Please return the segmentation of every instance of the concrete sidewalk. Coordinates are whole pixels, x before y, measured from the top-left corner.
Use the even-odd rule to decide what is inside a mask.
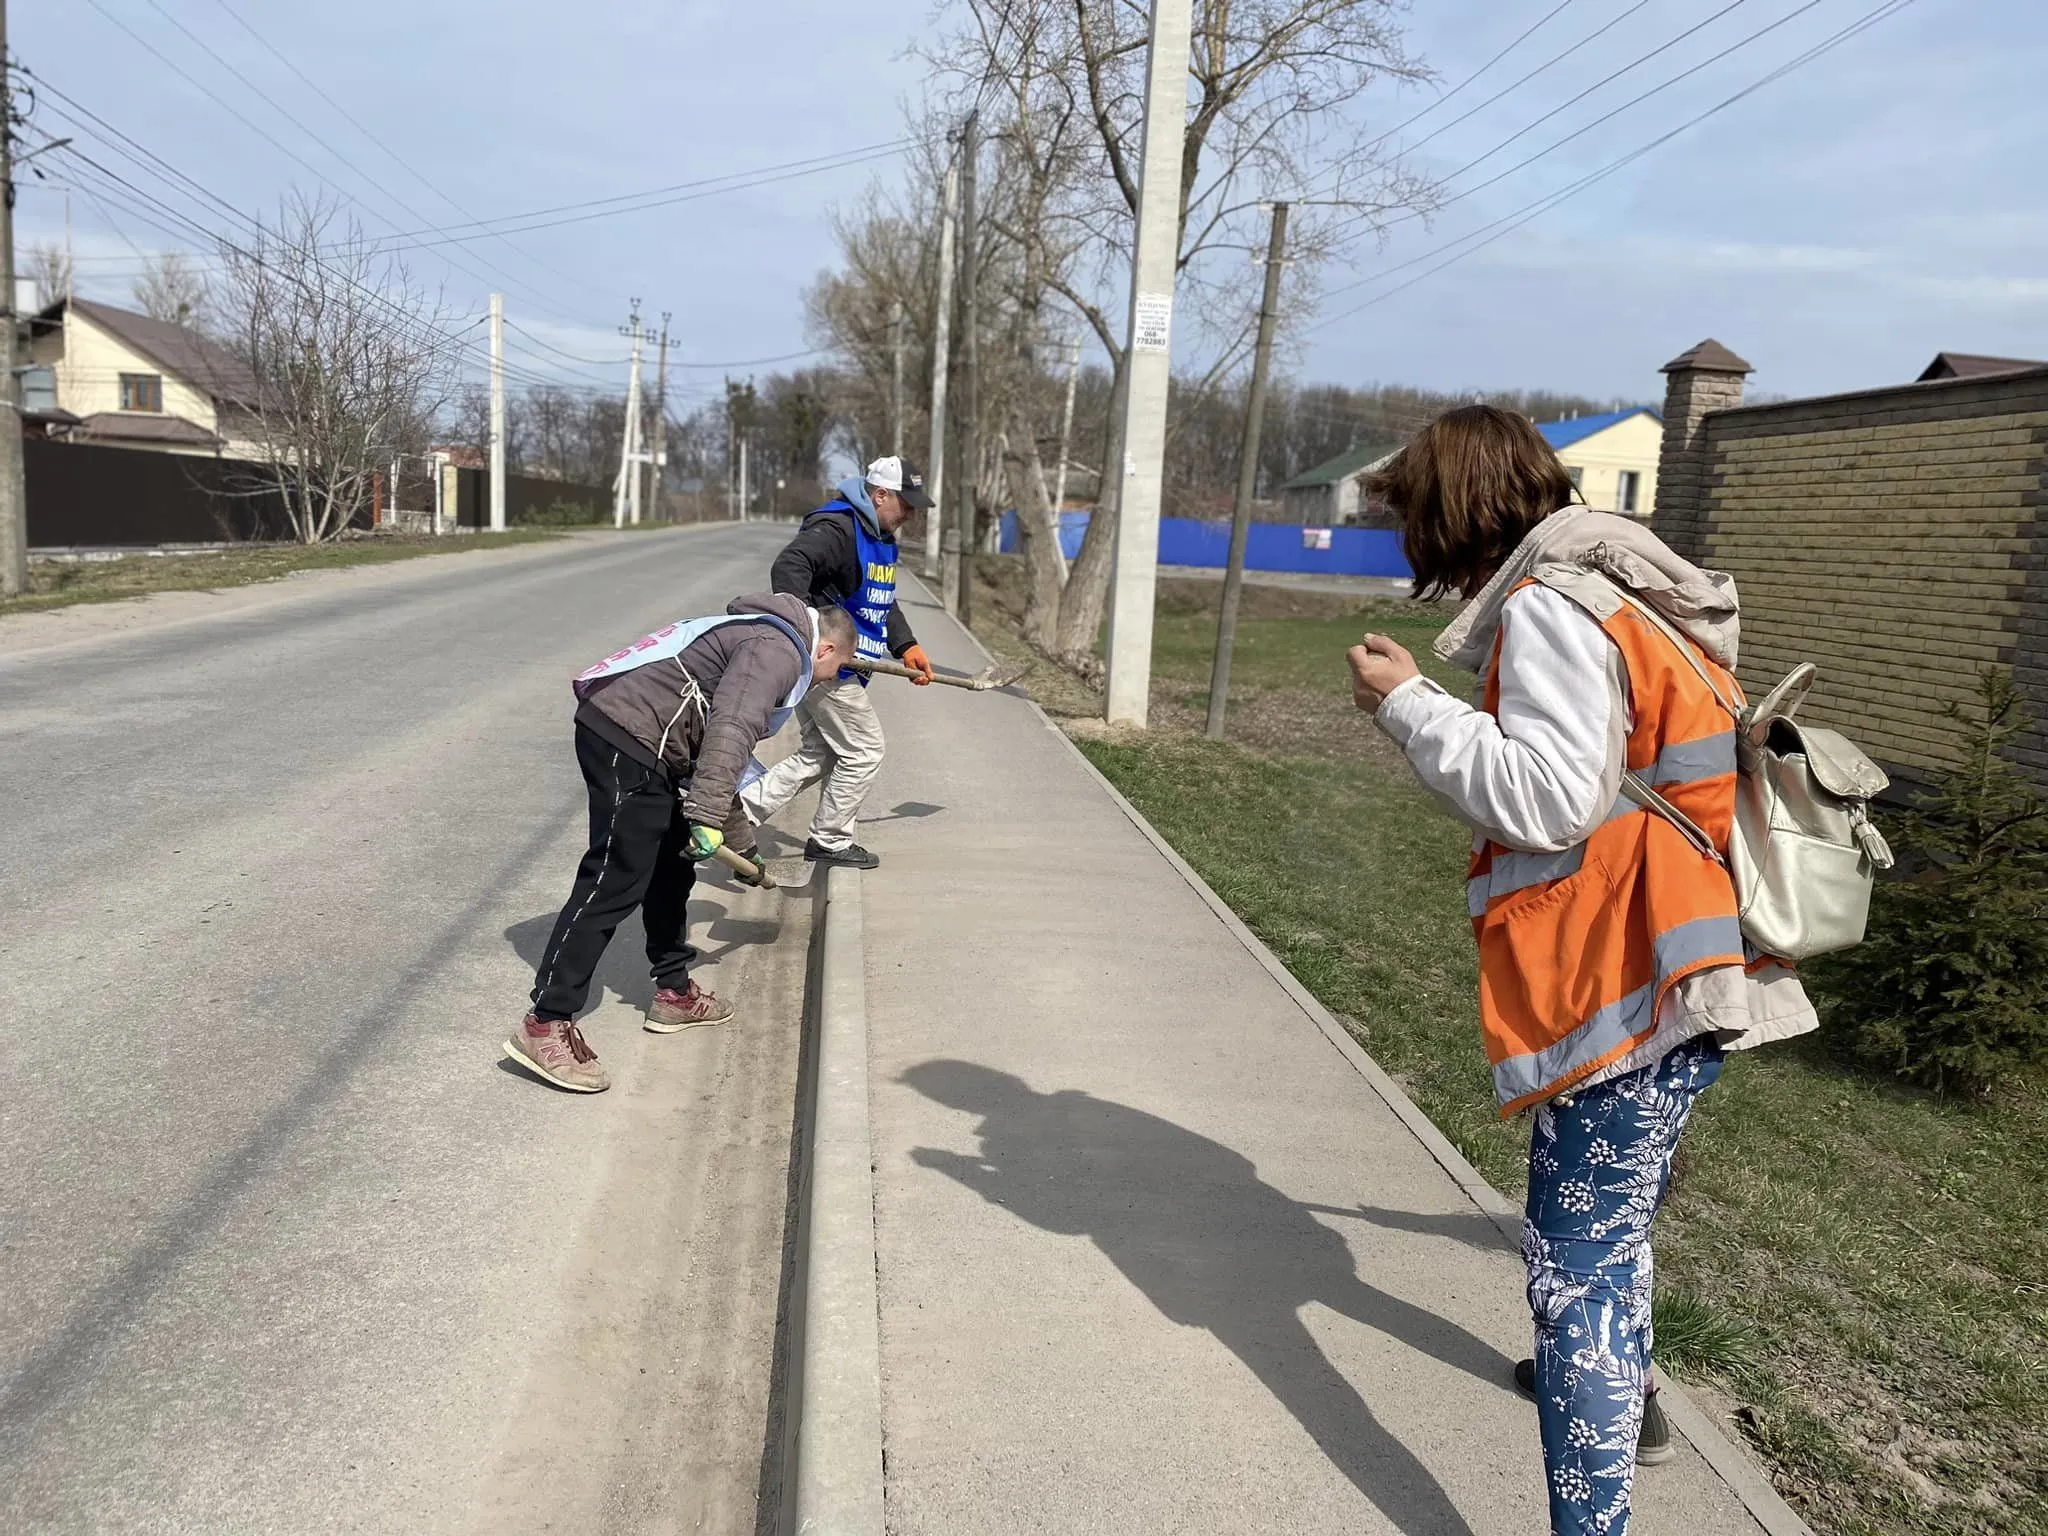
[[[864,837],[884,858],[862,888],[888,1528],[905,1536],[1004,1536],[1013,1532],[1269,1532],[1538,1533],[1547,1528],[1535,1416],[1509,1385],[1511,1362],[1531,1345],[1519,1262],[1500,1232],[1498,1197],[1460,1187],[1462,1164],[1362,1057],[1338,1039],[1026,700],[876,683],[891,750]],[[1636,1530],[1702,1536],[1800,1529],[1763,1489],[1766,1523],[1688,1446],[1677,1461],[1639,1478]],[[972,671],[983,659],[971,640],[913,590],[909,614],[939,665]]]

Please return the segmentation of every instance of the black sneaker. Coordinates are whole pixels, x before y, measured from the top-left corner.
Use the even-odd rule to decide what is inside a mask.
[[[1656,1466],[1670,1461],[1676,1455],[1668,1423],[1659,1405],[1657,1393],[1654,1389],[1646,1396],[1643,1421],[1639,1437],[1636,1459],[1639,1466]],[[1514,1385],[1520,1394],[1532,1401],[1536,1400],[1535,1362],[1531,1358],[1517,1361],[1513,1371]]]
[[[840,849],[825,849],[814,839],[809,839],[805,846],[804,857],[810,861],[865,870],[879,867],[879,857],[856,843]]]

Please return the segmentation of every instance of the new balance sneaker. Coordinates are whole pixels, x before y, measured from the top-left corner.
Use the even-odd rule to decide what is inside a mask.
[[[814,862],[844,866],[863,870],[876,868],[879,864],[878,856],[854,842],[841,849],[829,849],[822,846],[814,838],[807,840],[803,857]]]
[[[609,1075],[575,1024],[569,1021],[540,1021],[530,1012],[505,1045],[507,1057],[548,1083],[572,1092],[597,1093],[610,1087]]]
[[[666,988],[659,989],[645,1019],[644,1029],[656,1033],[671,1033],[695,1027],[714,1025],[729,1021],[734,1015],[733,1007],[691,980],[685,990]]]

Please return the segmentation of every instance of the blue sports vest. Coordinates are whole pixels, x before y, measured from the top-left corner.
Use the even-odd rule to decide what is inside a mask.
[[[852,506],[840,499],[818,510],[822,513],[845,515],[853,522],[857,560],[861,569],[861,588],[847,598],[847,607],[857,630],[857,654],[864,659],[876,660],[888,658],[887,633],[888,619],[895,600],[897,544],[872,533]],[[869,675],[842,668],[840,679],[856,678],[866,687]]]

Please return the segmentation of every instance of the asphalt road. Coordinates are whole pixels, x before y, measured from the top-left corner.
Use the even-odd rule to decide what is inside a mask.
[[[545,1089],[497,1059],[582,846],[584,805],[570,745],[568,677],[637,634],[759,588],[782,529],[725,527],[430,560],[318,579],[58,647],[9,655],[0,624],[0,976],[5,983],[0,1120],[0,1531],[753,1531],[764,1466],[809,901],[707,879],[691,932],[714,965],[704,979],[741,1006],[733,1027],[658,1038],[636,1027],[651,990],[632,924],[615,941],[587,1030],[618,1085],[591,1099]]]

